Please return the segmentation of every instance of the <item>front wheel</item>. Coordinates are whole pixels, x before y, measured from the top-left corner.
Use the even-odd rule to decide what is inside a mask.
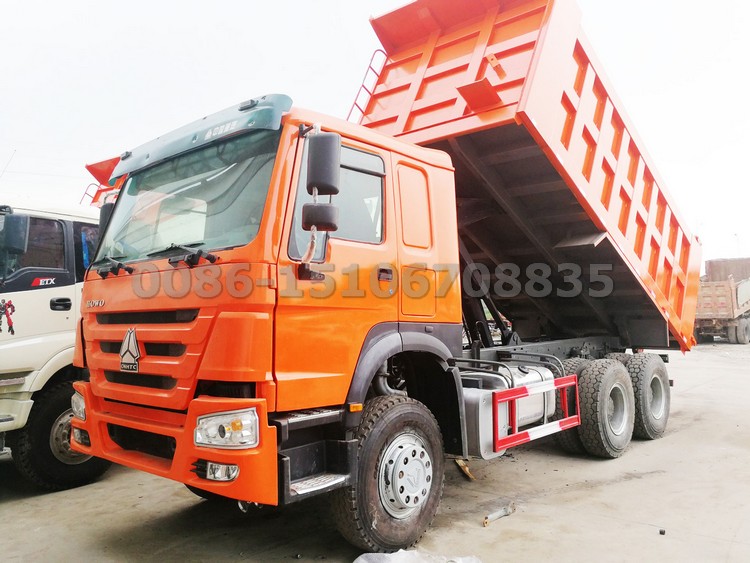
[[[351,543],[360,548],[376,552],[391,552],[414,545],[422,536],[430,525],[437,511],[442,496],[444,477],[444,459],[441,433],[433,414],[421,403],[409,397],[390,395],[377,397],[366,403],[357,435],[359,441],[357,479],[354,485],[335,491],[332,495],[333,517],[341,534]]]
[[[67,381],[58,383],[38,393],[34,398],[34,402],[26,426],[9,434],[8,441],[14,463],[19,472],[30,481],[40,487],[49,490],[60,490],[79,486],[93,481],[102,475],[111,464],[102,459],[79,453],[71,449],[70,442],[72,411],[70,404],[73,391],[72,383]]]

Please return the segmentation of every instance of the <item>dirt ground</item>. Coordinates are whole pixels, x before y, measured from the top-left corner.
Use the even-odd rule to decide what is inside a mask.
[[[611,561],[750,561],[750,424],[746,417],[750,400],[750,347],[718,343],[699,346],[687,355],[670,352],[669,374],[674,380],[670,423],[666,435],[658,441],[634,441],[622,459],[605,461],[563,454],[548,440],[514,450],[495,462],[468,462],[476,481],[467,480],[451,460],[447,465],[445,494],[436,521],[418,546],[421,552],[446,556],[475,556],[485,562],[506,560]],[[43,495],[21,480],[6,455],[0,461],[0,553],[4,561],[143,561],[304,560],[353,561],[360,553],[340,538],[328,516],[324,497],[279,510],[261,509],[242,514],[233,503],[217,504],[201,500],[176,483],[116,466],[96,484],[75,490]],[[513,501],[518,511],[483,528],[483,517]]]

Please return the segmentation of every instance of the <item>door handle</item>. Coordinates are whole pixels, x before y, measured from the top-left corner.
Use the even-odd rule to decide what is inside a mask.
[[[70,311],[72,308],[72,300],[69,298],[54,298],[50,300],[50,309],[54,311]]]
[[[389,281],[387,282],[393,281],[393,271],[389,268],[378,268],[378,280],[381,281]]]

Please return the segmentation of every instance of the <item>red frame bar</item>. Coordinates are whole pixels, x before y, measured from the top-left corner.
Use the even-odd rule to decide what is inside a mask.
[[[576,414],[570,414],[567,393],[563,393],[561,397],[561,403],[563,414],[562,419],[543,424],[522,432],[518,432],[516,401],[529,396],[551,391],[549,386],[540,384],[493,392],[493,423],[494,451],[496,452],[529,442],[535,439],[580,425],[580,409],[577,382],[577,375],[568,375],[554,380],[554,389],[556,393],[572,386],[575,388]],[[508,402],[508,423],[510,430],[508,436],[501,438],[498,434],[499,424],[498,405]]]

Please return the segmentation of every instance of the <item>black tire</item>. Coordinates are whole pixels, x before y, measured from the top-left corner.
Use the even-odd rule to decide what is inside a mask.
[[[110,463],[102,459],[77,453],[70,449],[70,421],[72,417],[71,398],[73,391],[72,382],[66,381],[55,384],[35,394],[34,401],[27,423],[23,428],[9,433],[8,442],[14,463],[20,473],[27,479],[41,488],[52,491],[71,488],[90,483],[100,477],[109,467]]]
[[[582,454],[586,452],[578,432],[578,426],[558,433],[553,435],[553,440],[560,448],[569,453],[578,454]],[[592,361],[584,358],[577,357],[567,359],[562,361],[565,375],[575,374],[580,376],[584,368]],[[575,414],[576,410],[575,391],[573,387],[566,390],[569,409],[569,414]],[[556,405],[555,420],[559,420],[563,418],[562,404],[561,403],[562,392],[556,394]]]
[[[622,455],[631,441],[634,424],[634,398],[631,380],[628,371],[619,361],[608,359],[599,359],[591,362],[583,371],[579,380],[581,419],[579,434],[586,450],[593,455],[605,458],[616,458]]]
[[[737,322],[739,323],[736,329],[736,339],[738,344],[743,345],[747,345],[750,341],[750,321],[746,318],[742,318]]]
[[[331,496],[332,515],[338,529],[345,539],[359,548],[373,552],[392,552],[412,546],[418,542],[430,525],[438,509],[444,486],[444,459],[442,437],[437,423],[431,412],[420,402],[404,396],[391,395],[375,397],[365,404],[362,420],[356,434],[359,441],[357,479],[356,484],[334,491]],[[396,474],[392,468],[409,466],[412,472]]]
[[[609,353],[605,355],[605,359],[613,359],[618,361],[627,367],[628,363],[633,356],[632,354],[622,353]]]
[[[730,344],[738,344],[737,331],[737,327],[733,326],[729,326],[727,330],[727,337]]]
[[[669,380],[666,367],[661,357],[655,354],[635,354],[627,367],[634,391],[635,411],[633,437],[652,440],[660,438],[666,430],[670,407],[670,391]]]

